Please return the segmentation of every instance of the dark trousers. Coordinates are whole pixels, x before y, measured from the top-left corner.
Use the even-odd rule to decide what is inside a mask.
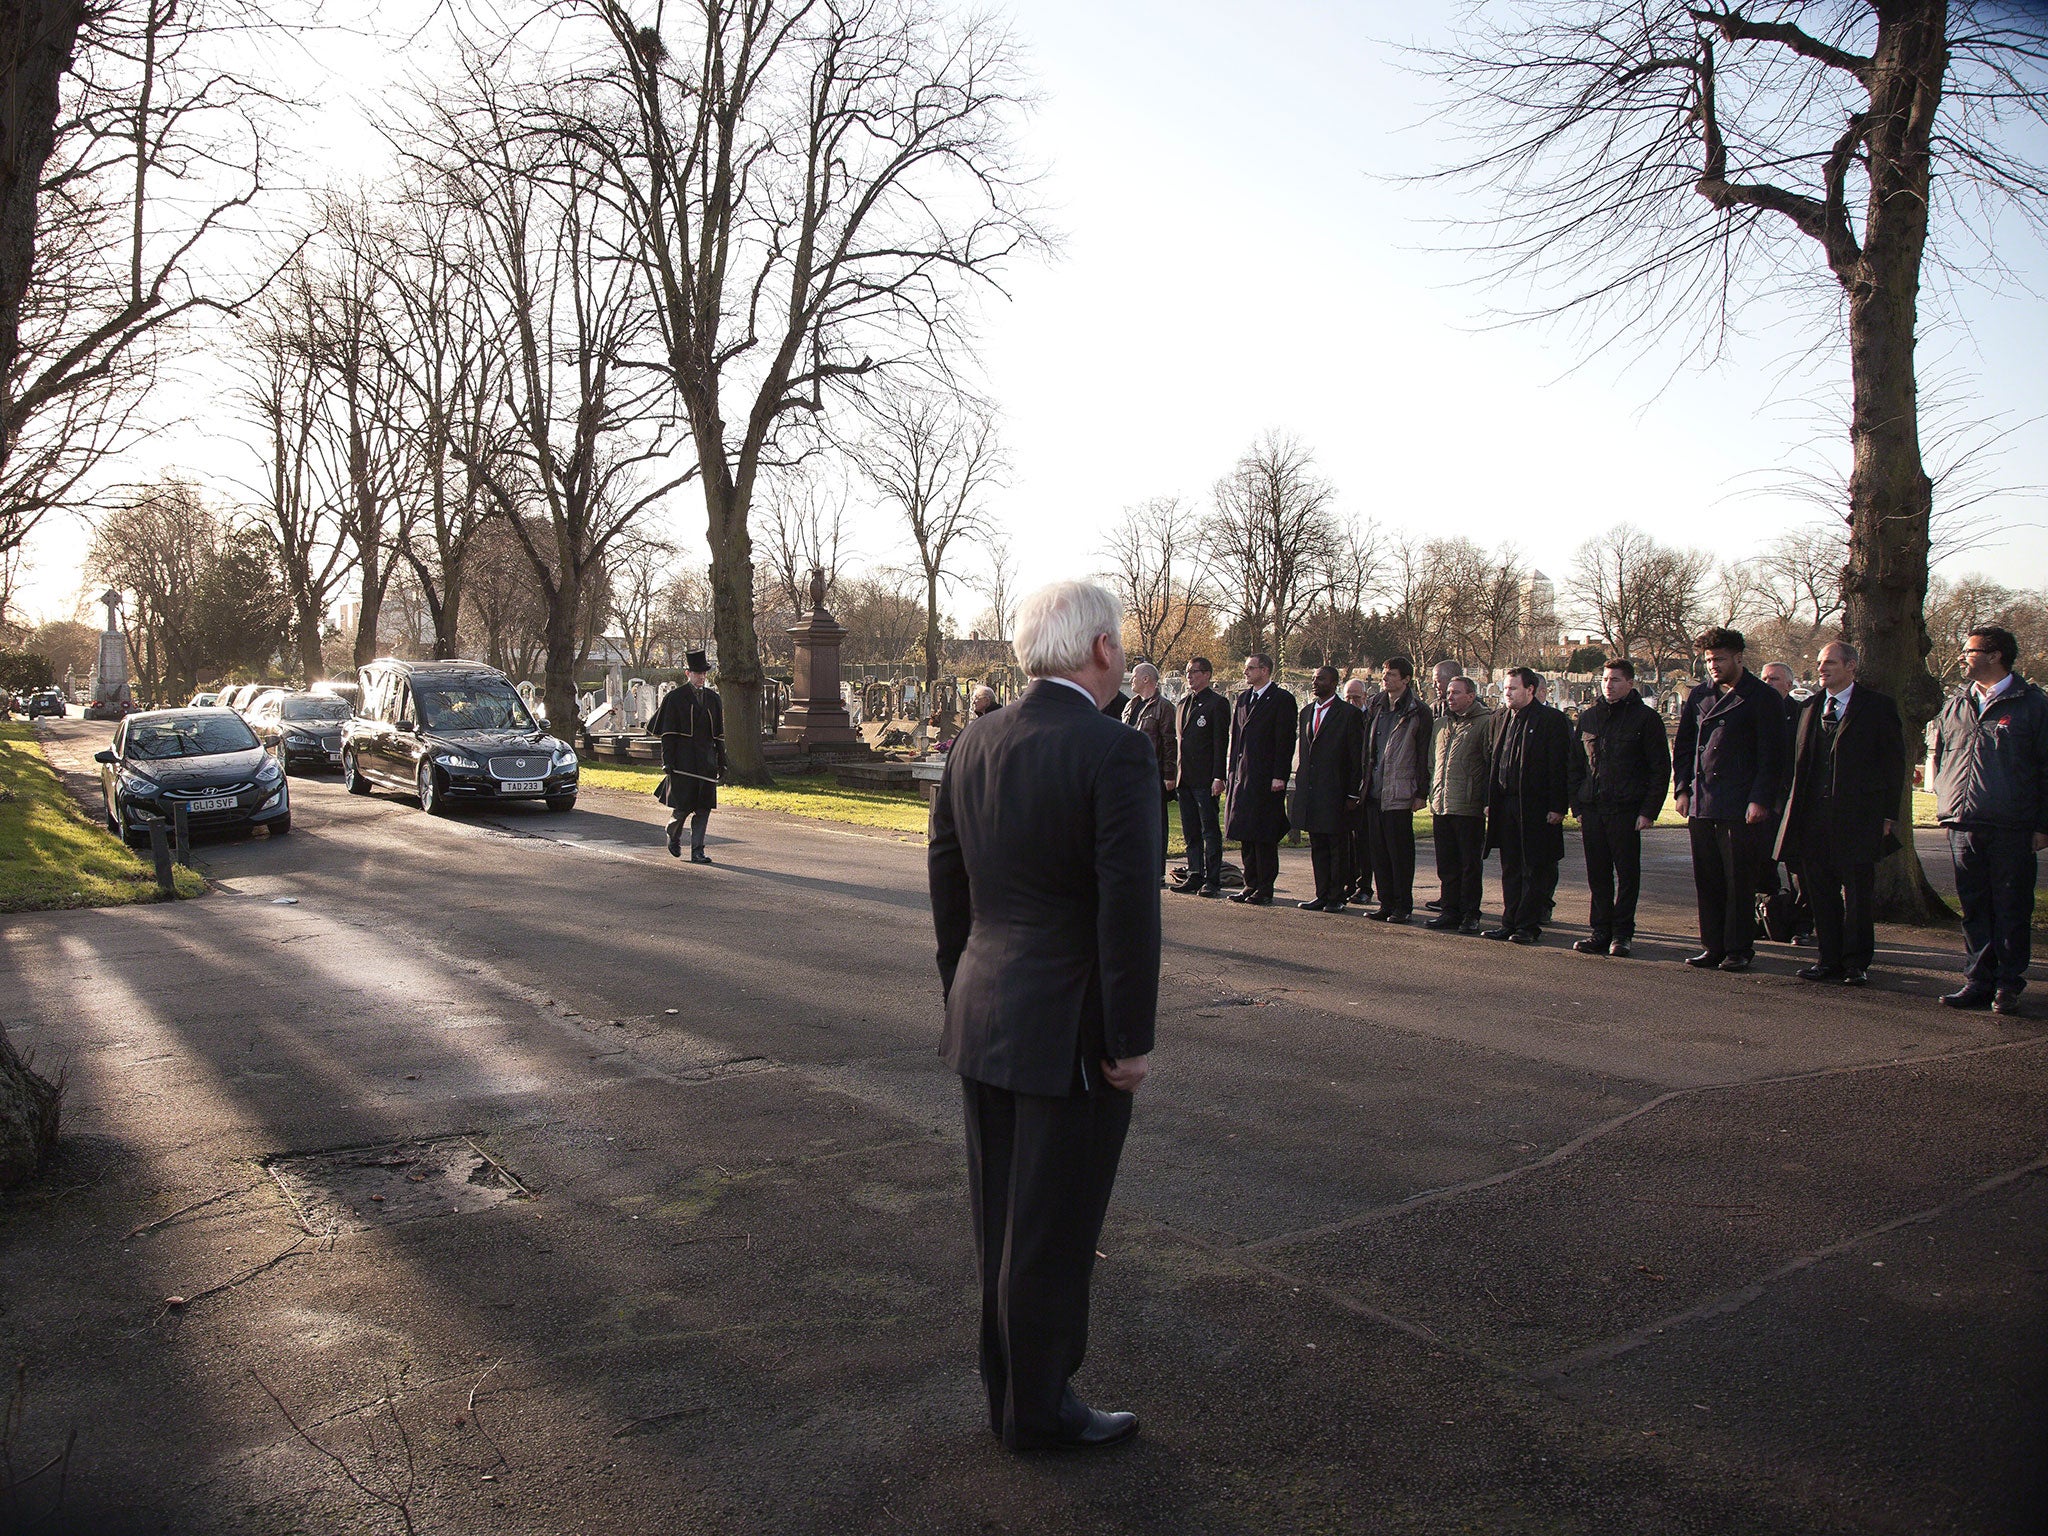
[[[1440,914],[1461,923],[1478,919],[1482,900],[1485,850],[1485,821],[1482,815],[1438,815],[1433,822],[1435,855],[1440,883]]]
[[[1101,1229],[1131,1115],[1133,1098],[1097,1082],[1093,1091],[1058,1098],[1023,1094],[963,1078],[968,1169],[981,1291],[980,1369],[988,1397],[991,1428],[1012,1448],[1043,1445],[1085,1423],[1082,1407],[1067,1385],[1086,1351],[1090,1282]]]
[[[1175,791],[1162,787],[1160,802],[1160,845],[1162,856],[1162,871],[1164,870],[1169,836],[1169,806],[1176,797]]]
[[[1702,950],[1713,956],[1753,955],[1756,930],[1755,902],[1770,835],[1768,824],[1751,825],[1740,819],[1714,820],[1692,818],[1688,822]]]
[[[1811,909],[1820,965],[1847,970],[1867,970],[1874,960],[1874,863],[1836,863],[1824,834],[1803,840],[1799,848],[1799,887]]]
[[[1212,886],[1218,882],[1223,858],[1223,845],[1218,796],[1210,793],[1208,785],[1183,784],[1177,794],[1186,851],[1186,864],[1190,877]]]
[[[1502,927],[1512,932],[1539,933],[1549,916],[1559,876],[1559,860],[1552,858],[1526,858],[1511,820],[1500,850],[1503,897]]]
[[[1365,830],[1365,805],[1361,802],[1347,808],[1343,830],[1339,836],[1339,871],[1343,890],[1353,899],[1363,902],[1370,899],[1373,886],[1368,836]]]
[[[1244,870],[1244,887],[1246,891],[1271,893],[1277,879],[1278,867],[1278,841],[1256,841],[1247,839],[1241,842]]]
[[[1582,820],[1583,845],[1590,893],[1589,933],[1597,941],[1632,942],[1640,887],[1641,855],[1641,833],[1636,829],[1637,811],[1594,808]]]
[[[1327,903],[1336,903],[1344,900],[1347,887],[1343,874],[1342,846],[1345,834],[1341,832],[1311,832],[1309,836],[1316,900]]]
[[[688,818],[690,833],[690,845],[693,850],[701,852],[705,846],[706,831],[710,810],[706,808],[690,813]],[[683,818],[679,816],[672,818],[670,825],[672,827]]]
[[[1383,808],[1377,801],[1367,800],[1365,813],[1374,882],[1377,888],[1380,910],[1405,915],[1412,913],[1415,856],[1414,813],[1405,806],[1397,810]]]
[[[1972,824],[1948,827],[1966,946],[1965,978],[1975,987],[2023,990],[2030,959],[2032,916],[2037,886],[2039,860],[2028,831]]]

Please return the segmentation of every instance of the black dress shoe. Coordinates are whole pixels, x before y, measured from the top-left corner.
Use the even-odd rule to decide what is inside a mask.
[[[1800,969],[1796,974],[1800,979],[1815,982],[1845,980],[1844,972],[1838,967],[1817,963]]]
[[[1719,967],[1724,960],[1725,956],[1709,951],[1703,951],[1686,958],[1684,962],[1687,966],[1698,969],[1711,969]]]
[[[1442,903],[1440,899],[1427,901],[1425,904],[1426,909],[1437,912],[1442,912]]]
[[[1854,987],[1862,987],[1868,985],[1868,976],[1866,968],[1853,967],[1845,970],[1841,978],[1842,984]]]
[[[1323,910],[1327,913],[1334,914],[1346,911],[1346,903],[1340,898],[1332,898]]]
[[[1720,970],[1733,973],[1746,972],[1752,968],[1754,956],[1746,954],[1729,954],[1722,959],[1719,965]]]
[[[1258,891],[1250,893],[1246,896],[1246,904],[1265,906],[1270,906],[1275,898],[1271,891]]]
[[[1629,958],[1632,952],[1630,941],[1618,939],[1611,942],[1608,948],[1609,956],[1617,958]]]
[[[1461,926],[1461,919],[1452,914],[1441,914],[1424,922],[1422,926],[1432,930],[1454,930]]]
[[[1130,1412],[1091,1410],[1085,1425],[1075,1432],[1063,1435],[1041,1448],[1052,1450],[1091,1450],[1107,1448],[1130,1441],[1138,1435],[1139,1425],[1136,1415]]]
[[[1482,924],[1478,918],[1470,918],[1460,924],[1457,931],[1462,935],[1469,936],[1479,936],[1482,931]]]
[[[1202,898],[1215,899],[1222,897],[1223,893],[1220,886],[1212,885],[1204,885],[1195,893]]]
[[[714,862],[703,849],[693,848],[690,854],[690,863],[708,865]]]
[[[1518,945],[1529,946],[1540,944],[1540,930],[1522,929],[1514,932],[1510,937],[1510,941]]]
[[[1394,915],[1390,909],[1382,907],[1369,910],[1364,914],[1368,919],[1379,922],[1386,922],[1391,920]]]
[[[1485,939],[1500,941],[1510,941],[1513,936],[1513,930],[1503,927],[1485,930],[1482,935]]]
[[[680,822],[672,822],[668,825],[666,833],[668,850],[672,857],[681,857],[682,851],[682,840],[683,827]]]
[[[1610,952],[1610,941],[1594,937],[1588,937],[1574,942],[1571,947],[1576,952],[1584,954],[1604,955]]]
[[[1249,890],[1240,890],[1229,895],[1227,899],[1231,902],[1239,904],[1245,904],[1253,901],[1256,893]]]
[[[1295,903],[1300,910],[1314,912],[1321,912],[1328,909],[1328,903],[1320,898]]]
[[[1941,1003],[1949,1008],[1964,1010],[1979,1010],[1991,1007],[1995,997],[1995,989],[1969,985],[1940,997]]]
[[[2020,994],[2019,989],[2001,988],[1996,991],[1992,1004],[1993,1013],[2001,1016],[2016,1017],[2021,1015]]]
[[[1412,920],[1412,915],[1407,912],[1389,912],[1382,920],[1391,925],[1409,925]]]

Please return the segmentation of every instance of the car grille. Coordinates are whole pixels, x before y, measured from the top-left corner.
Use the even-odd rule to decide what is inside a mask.
[[[499,780],[534,780],[547,778],[553,770],[552,756],[545,752],[534,752],[520,755],[503,755],[492,757],[488,764],[491,776]]]
[[[235,783],[192,789],[163,789],[158,797],[167,802],[234,795],[239,796],[255,788],[253,781],[244,781]]]

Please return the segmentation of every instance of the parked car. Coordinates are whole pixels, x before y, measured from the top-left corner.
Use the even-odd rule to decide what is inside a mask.
[[[101,771],[106,827],[137,847],[148,839],[146,817],[171,818],[175,805],[184,805],[190,829],[196,832],[264,826],[274,835],[287,834],[291,825],[289,788],[283,767],[262,747],[245,721],[228,709],[186,708],[131,714],[118,727],[111,747],[96,754]]]
[[[25,714],[31,719],[41,716],[67,717],[67,708],[62,693],[54,689],[44,689],[31,694],[26,703]]]
[[[475,661],[414,662],[381,659],[361,669],[361,702],[343,730],[343,780],[352,793],[367,794],[375,784],[413,792],[429,814],[445,814],[458,804],[540,799],[554,812],[572,809],[579,785],[579,765],[573,747],[543,733],[512,684],[497,670]]]
[[[316,695],[325,695],[340,698],[348,702],[352,711],[358,706],[361,694],[360,684],[353,681],[328,679],[313,682],[307,691]]]
[[[274,690],[259,697],[247,712],[246,720],[259,741],[283,763],[287,771],[339,768],[342,761],[342,729],[352,712],[346,701],[330,696]]]
[[[216,706],[219,700],[219,693],[211,691],[201,691],[194,694],[188,702],[187,708],[203,708]]]

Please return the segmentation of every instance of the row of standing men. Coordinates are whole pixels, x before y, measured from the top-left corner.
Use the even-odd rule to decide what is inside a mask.
[[[1863,985],[1875,956],[1874,866],[1896,846],[1907,761],[1899,710],[1889,696],[1857,683],[1858,652],[1837,641],[1816,658],[1822,686],[1804,701],[1789,699],[1746,666],[1743,635],[1718,626],[1697,637],[1708,675],[1685,698],[1674,741],[1637,688],[1633,663],[1618,657],[1603,670],[1602,697],[1572,719],[1542,700],[1543,679],[1527,667],[1507,674],[1501,708],[1489,707],[1469,677],[1442,678],[1436,710],[1420,700],[1408,658],[1389,659],[1376,697],[1355,677],[1340,696],[1334,668],[1320,669],[1306,705],[1273,681],[1269,657],[1246,657],[1243,692],[1225,699],[1205,657],[1192,660],[1177,708],[1159,694],[1157,670],[1143,664],[1110,710],[1151,738],[1162,774],[1161,819],[1177,800],[1188,854],[1179,892],[1220,898],[1225,835],[1242,844],[1244,887],[1228,899],[1252,906],[1273,902],[1280,842],[1293,829],[1308,834],[1316,893],[1300,908],[1329,913],[1377,896],[1366,916],[1393,925],[1414,920],[1415,813],[1430,809],[1441,892],[1428,927],[1535,945],[1553,908],[1568,812],[1579,819],[1590,893],[1589,934],[1572,946],[1583,953],[1630,955],[1640,888],[1642,836],[1662,812],[1668,791],[1688,825],[1701,946],[1688,965],[1742,972],[1754,964],[1758,894],[1780,862],[1794,874],[1813,921],[1819,959],[1799,972],[1803,980]],[[1966,682],[1942,713],[1935,754],[1938,812],[1950,838],[1968,948],[1966,985],[1943,1001],[2016,1013],[2027,969],[2037,853],[2048,841],[2048,695],[2013,672],[2012,637],[1989,627],[1965,644]],[[1487,928],[1480,911],[1484,859],[1500,853],[1503,915]]]

